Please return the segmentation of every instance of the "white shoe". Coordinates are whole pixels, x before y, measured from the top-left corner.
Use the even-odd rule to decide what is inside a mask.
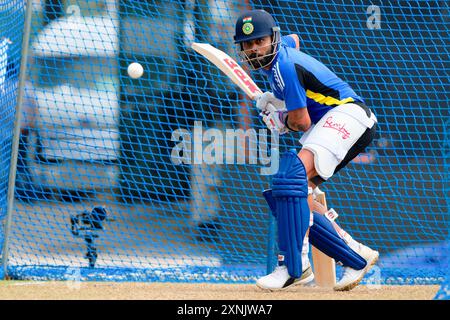
[[[360,270],[356,270],[349,267],[344,267],[344,273],[341,279],[334,287],[334,291],[347,291],[352,289],[358,285],[365,275],[372,267],[378,260],[379,254],[377,251],[373,250],[366,246],[359,244],[359,250],[356,252],[361,255],[367,262],[366,266]]]
[[[273,291],[278,290],[282,290],[295,285],[301,285],[306,284],[314,280],[314,275],[310,266],[304,270],[300,278],[294,278],[290,276],[288,272],[287,267],[283,265],[284,266],[277,266],[274,271],[270,274],[260,278],[257,280],[256,284],[259,288]]]

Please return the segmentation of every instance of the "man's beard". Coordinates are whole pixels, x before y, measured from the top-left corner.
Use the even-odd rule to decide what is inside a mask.
[[[269,65],[273,58],[273,54],[272,52],[262,57],[257,57],[259,56],[255,53],[248,56],[248,61],[254,69],[258,69],[266,67],[268,65]]]

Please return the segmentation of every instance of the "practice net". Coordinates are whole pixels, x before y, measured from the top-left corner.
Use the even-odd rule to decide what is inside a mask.
[[[254,105],[220,70],[190,48],[192,42],[208,42],[238,60],[233,39],[235,19],[243,9],[258,8],[272,13],[284,35],[299,34],[301,50],[321,61],[352,86],[379,118],[378,136],[366,151],[320,188],[326,192],[328,204],[339,213],[338,223],[357,240],[381,252],[379,263],[364,281],[391,284],[441,284],[448,268],[448,229],[449,115],[448,111],[449,21],[448,1],[380,1],[377,7],[362,1],[227,1],[223,0],[147,1],[124,0],[66,1],[32,1],[31,31],[27,49],[22,44],[26,9],[22,0],[11,0],[0,3],[0,115],[1,151],[0,236],[4,271],[13,279],[68,279],[130,281],[202,281],[251,282],[270,271],[275,262],[274,221],[261,193],[270,186],[271,147],[275,142],[259,117]],[[26,52],[27,67],[23,79],[23,100],[18,144],[13,139],[21,59]],[[8,206],[8,183],[14,144],[18,146],[14,201]],[[299,147],[300,134],[280,136],[280,152]],[[129,63],[140,62],[145,73],[135,80],[126,73]],[[258,72],[250,74],[264,91],[269,86]]]

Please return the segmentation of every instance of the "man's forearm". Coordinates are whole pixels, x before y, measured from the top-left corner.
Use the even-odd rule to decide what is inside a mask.
[[[301,123],[294,121],[295,122],[290,121],[289,116],[287,116],[285,120],[285,124],[288,129],[292,131],[301,132],[305,132],[311,127],[311,123],[310,120],[307,124]]]

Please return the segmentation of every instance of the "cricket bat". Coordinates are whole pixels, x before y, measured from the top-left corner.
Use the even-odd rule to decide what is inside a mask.
[[[216,66],[226,75],[238,86],[245,92],[250,99],[255,100],[256,97],[262,93],[260,89],[254,82],[251,77],[247,74],[237,62],[226,53],[214,47],[207,43],[193,43],[191,46],[193,50],[204,56],[206,58]]]
[[[226,75],[239,87],[245,92],[250,99],[255,100],[262,92],[252,79],[233,58],[224,52],[206,43],[192,43],[191,48],[202,55],[221,70]],[[333,287],[336,281],[335,264],[334,260],[313,247],[312,249],[312,253],[315,277],[317,285],[325,287]],[[326,207],[325,194],[319,192],[316,197],[317,200]]]
[[[329,288],[333,287],[336,283],[336,276],[335,263],[334,259],[323,253],[319,250],[313,246],[312,246],[311,250],[312,256],[314,273],[315,277],[315,283],[320,287],[324,287]],[[316,201],[323,205],[327,211],[328,210],[326,200],[325,193],[317,187],[314,190],[314,194]]]

